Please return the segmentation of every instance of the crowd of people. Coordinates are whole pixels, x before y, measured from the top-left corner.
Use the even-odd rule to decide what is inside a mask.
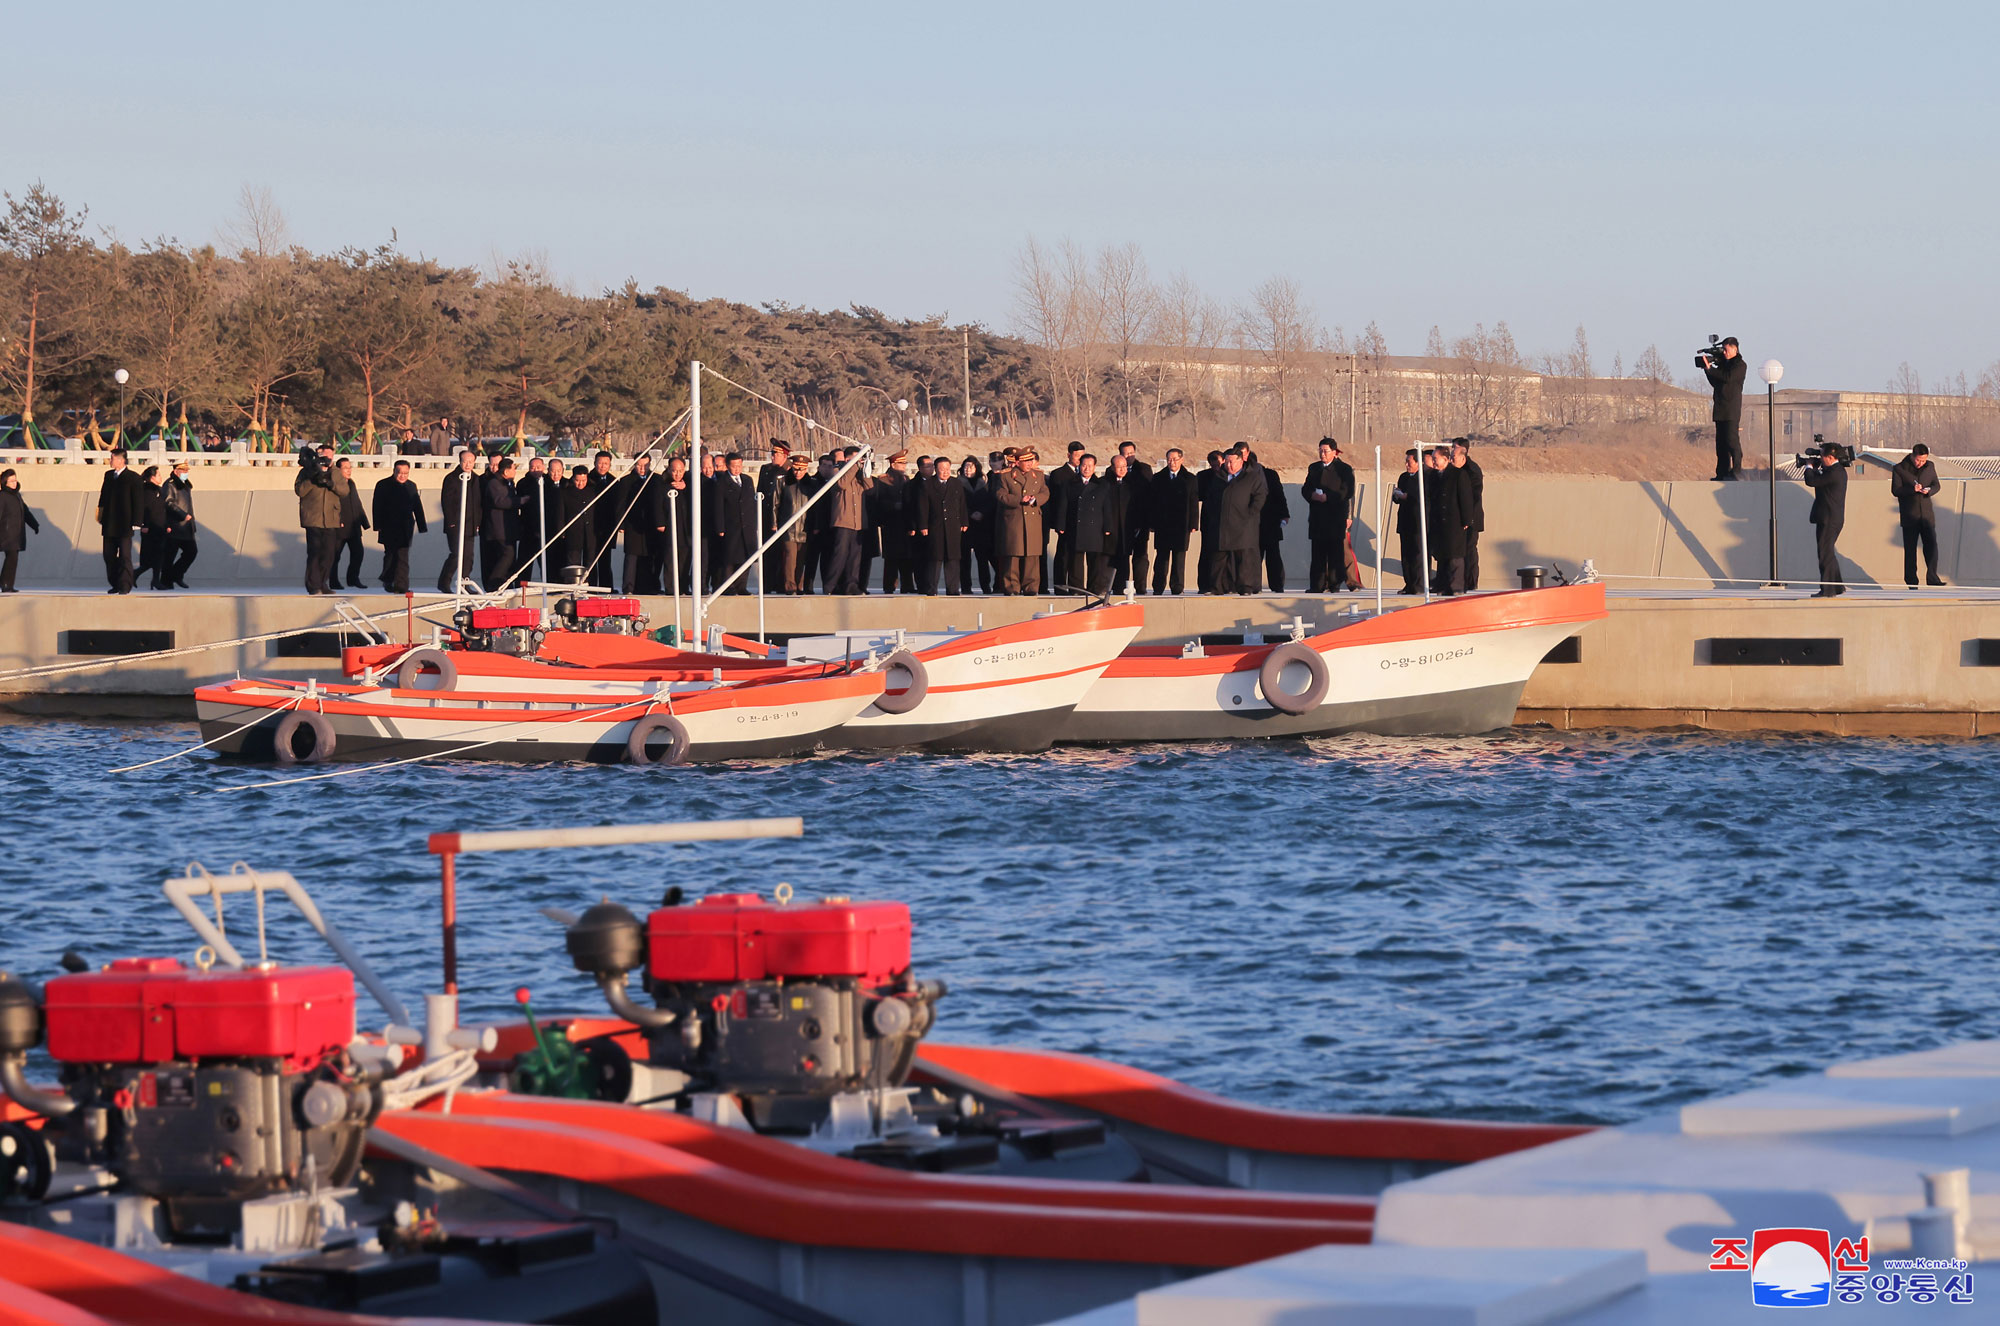
[[[158,464],[136,473],[130,468],[127,453],[121,448],[109,452],[97,499],[96,516],[100,529],[109,594],[131,593],[141,575],[148,576],[151,590],[188,589],[186,575],[198,553],[193,488],[186,460],[175,462],[165,474]],[[24,543],[21,522],[14,521],[8,500],[0,497],[0,545],[6,549],[0,568],[0,589],[14,592],[16,558]],[[13,470],[7,470],[0,483],[12,491],[19,486]],[[21,514],[27,527],[40,530],[23,503]],[[138,540],[138,562],[133,564],[133,542]]]
[[[1483,472],[1470,456],[1470,439],[1458,438],[1430,448],[1426,457],[1416,447],[1405,451],[1404,470],[1390,495],[1395,506],[1404,584],[1398,594],[1420,594],[1428,587],[1432,593],[1448,597],[1478,589],[1479,582],[1479,538],[1484,529]]]
[[[774,535],[758,570],[765,594],[869,593],[880,562],[880,592],[955,596],[972,593],[1181,594],[1187,589],[1187,553],[1200,532],[1194,587],[1207,593],[1283,592],[1287,581],[1281,542],[1292,512],[1284,483],[1244,444],[1211,453],[1199,473],[1186,467],[1182,449],[1170,448],[1157,472],[1127,440],[1104,461],[1074,442],[1063,464],[1045,472],[1035,449],[1011,447],[980,457],[894,453],[881,474],[868,474],[851,446],[813,457],[780,443],[752,477],[741,454],[702,456],[699,531],[704,593],[751,593],[749,563]],[[483,457],[467,448],[438,491],[447,551],[436,583],[443,594],[461,580],[481,589],[505,585],[519,573],[641,594],[692,591],[697,530],[688,462],[678,455],[658,467],[645,455],[620,477],[607,450],[578,466],[546,458]],[[1308,590],[1327,593],[1361,586],[1351,542],[1355,474],[1329,437],[1297,493],[1306,508],[1312,553]],[[328,593],[337,543],[369,528],[329,452],[322,467],[300,478],[301,520],[308,533],[307,590]],[[407,548],[424,520],[404,464],[375,488],[373,522],[384,549],[383,588],[407,592]]]

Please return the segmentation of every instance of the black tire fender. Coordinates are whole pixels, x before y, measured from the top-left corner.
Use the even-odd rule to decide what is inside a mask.
[[[1269,652],[1259,671],[1259,685],[1265,700],[1274,710],[1291,715],[1303,715],[1317,708],[1325,700],[1330,684],[1329,671],[1320,652],[1301,642],[1293,641],[1278,646]],[[1302,692],[1289,692],[1281,685],[1286,669],[1300,664],[1308,670],[1309,683]]]
[[[927,696],[929,683],[927,667],[915,654],[904,648],[891,654],[880,667],[886,681],[896,669],[904,672],[911,678],[907,689],[898,694],[885,693],[874,701],[875,708],[884,714],[901,715],[914,710]]]
[[[335,749],[336,735],[332,723],[320,712],[304,710],[294,710],[281,719],[274,732],[275,757],[279,765],[320,764],[330,759]],[[294,747],[295,738],[302,728],[310,731],[314,739],[311,748],[302,755]]]
[[[684,724],[675,716],[664,714],[654,714],[640,718],[634,725],[627,742],[627,759],[629,763],[641,765],[677,765],[687,762],[691,745],[691,738]],[[657,760],[650,756],[648,750],[650,738],[657,733],[664,733],[670,742],[667,749]]]
[[[455,690],[458,680],[458,670],[454,661],[446,651],[425,646],[406,654],[398,665],[395,676],[397,688],[405,690],[433,690],[444,692]],[[436,686],[422,686],[418,684],[428,670],[436,674]]]

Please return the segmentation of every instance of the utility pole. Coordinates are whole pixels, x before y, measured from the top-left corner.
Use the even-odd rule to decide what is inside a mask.
[[[964,413],[967,436],[973,435],[972,410],[970,395],[969,348],[969,329],[962,329],[962,353]]]

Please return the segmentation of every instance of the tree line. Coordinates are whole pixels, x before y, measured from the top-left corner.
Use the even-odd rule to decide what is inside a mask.
[[[367,451],[445,419],[458,437],[545,437],[587,445],[662,429],[688,404],[687,364],[695,359],[844,433],[953,432],[1007,426],[1048,409],[1036,392],[1028,348],[1017,339],[936,317],[897,320],[867,306],[826,313],[773,303],[759,308],[628,282],[592,295],[568,291],[533,257],[508,261],[484,272],[402,252],[394,244],[316,254],[290,241],[284,218],[266,192],[248,189],[222,243],[195,245],[164,237],[134,246],[92,230],[86,207],[73,207],[40,184],[0,199],[0,428],[12,446],[54,433],[108,446],[119,431],[121,369],[128,375],[122,404],[132,438],[184,432],[284,449],[300,438],[338,440]],[[704,396],[704,431],[750,442],[796,433],[789,420],[742,394],[718,389]]]

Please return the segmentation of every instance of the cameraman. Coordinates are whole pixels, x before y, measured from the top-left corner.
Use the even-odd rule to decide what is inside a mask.
[[[1809,519],[1816,527],[1820,587],[1814,597],[1836,597],[1845,592],[1835,546],[1844,523],[1848,462],[1837,443],[1822,443],[1817,457],[1802,457],[1803,482],[1816,493]]]
[[[1697,355],[1697,361],[1714,391],[1712,417],[1716,427],[1716,481],[1738,479],[1742,456],[1739,429],[1742,412],[1742,399],[1747,373],[1747,363],[1741,356],[1737,337],[1732,336],[1722,339],[1719,346],[1720,358],[1708,352]]]
[[[1932,498],[1939,489],[1938,475],[1925,444],[1919,443],[1892,470],[1891,490],[1898,502],[1904,553],[1904,573],[1906,584],[1911,590],[1917,587],[1917,550],[1922,547],[1928,586],[1943,586],[1945,582],[1937,571],[1938,547]]]

